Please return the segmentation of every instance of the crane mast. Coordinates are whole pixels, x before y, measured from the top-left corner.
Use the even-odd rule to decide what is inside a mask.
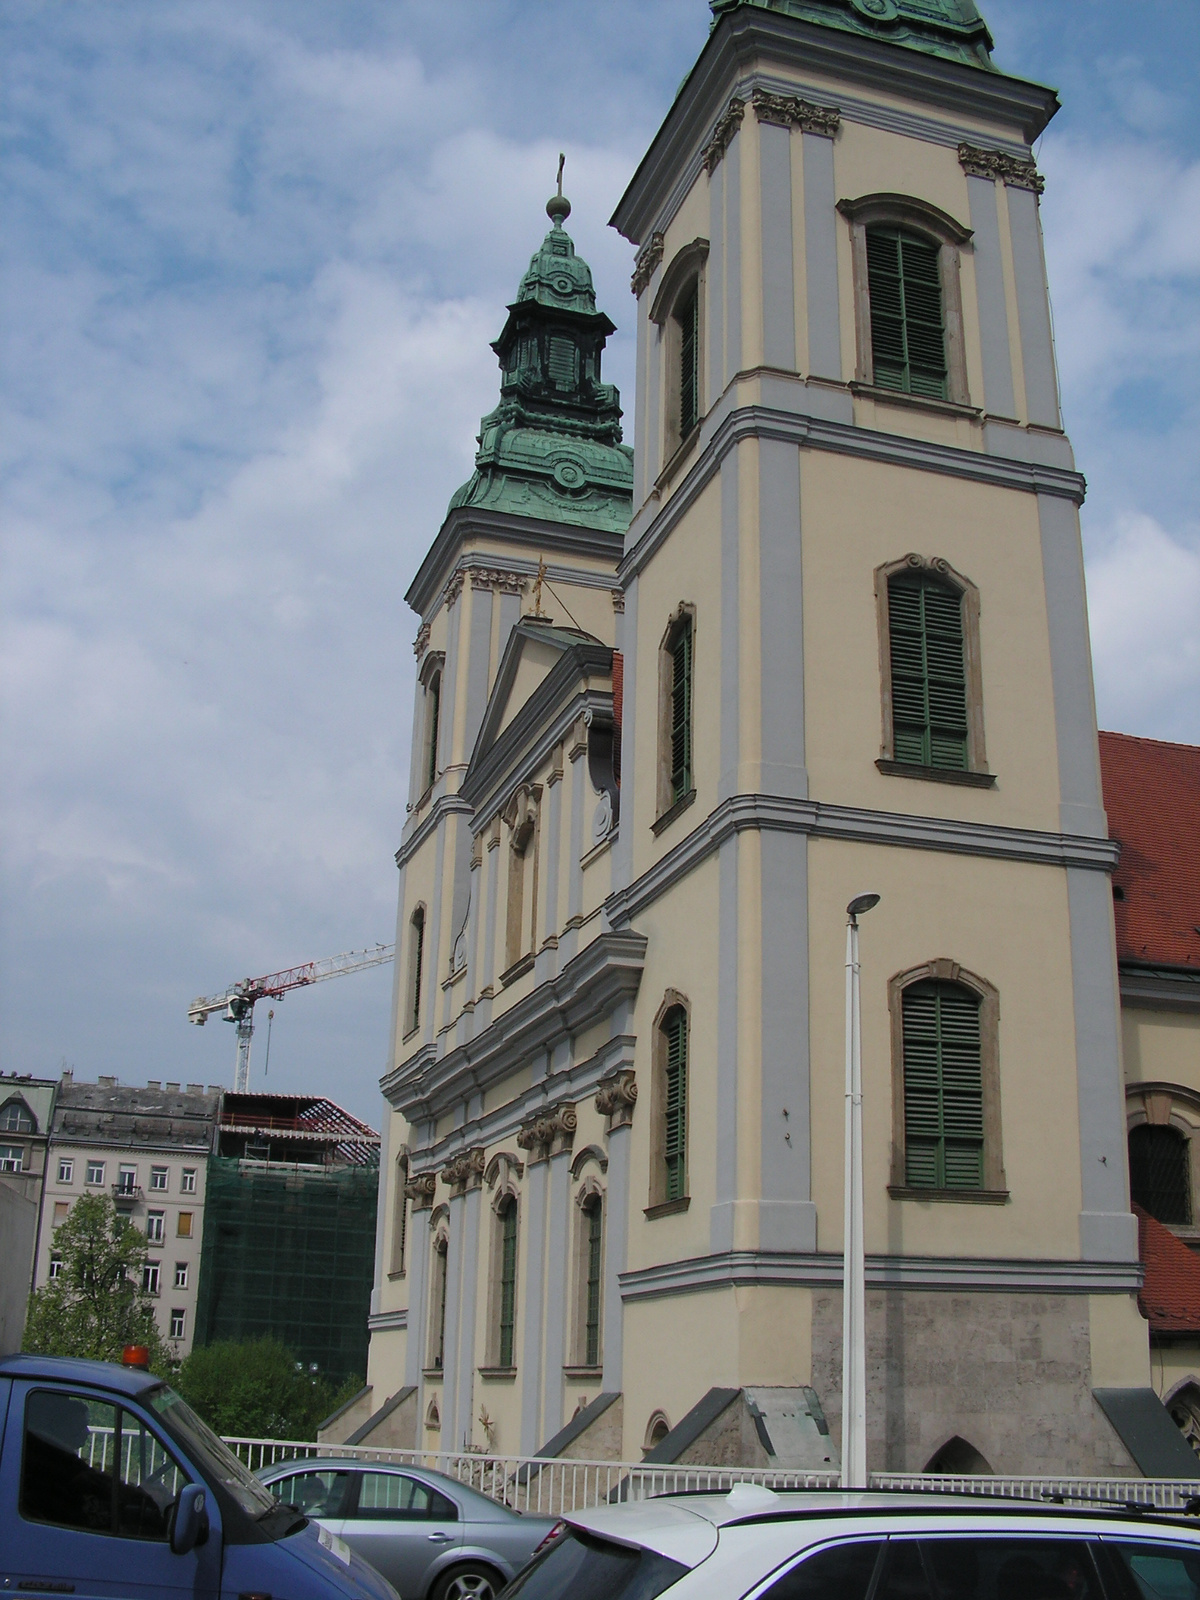
[[[201,1027],[216,1012],[224,1012],[224,1020],[236,1023],[237,1061],[235,1073],[235,1092],[244,1093],[248,1090],[251,1041],[254,1029],[254,1005],[263,998],[281,999],[291,990],[387,963],[394,958],[395,944],[378,944],[371,948],[347,952],[260,977],[237,980],[219,995],[196,998],[188,1007],[188,1021]]]

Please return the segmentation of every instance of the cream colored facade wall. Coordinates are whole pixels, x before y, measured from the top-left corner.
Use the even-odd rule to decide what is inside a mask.
[[[1149,1083],[1172,1083],[1200,1095],[1200,1017],[1196,1013],[1153,1010],[1139,1006],[1125,1006],[1122,1013],[1123,1050],[1127,1083],[1131,1086]]]

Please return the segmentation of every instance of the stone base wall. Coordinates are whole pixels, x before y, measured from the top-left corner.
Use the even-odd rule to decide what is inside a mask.
[[[1135,1464],[1092,1397],[1088,1297],[995,1292],[965,1293],[894,1290],[867,1294],[868,1469],[918,1472],[955,1436],[970,1443],[999,1474],[1138,1476]],[[813,1294],[813,1383],[840,1448],[842,1296],[840,1290]]]

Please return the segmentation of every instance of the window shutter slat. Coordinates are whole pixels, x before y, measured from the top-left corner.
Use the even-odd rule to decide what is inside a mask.
[[[968,762],[967,688],[961,595],[930,574],[904,571],[890,579],[888,598],[894,759],[946,770],[967,770]]]
[[[912,985],[902,996],[902,1018],[906,1184],[919,1188],[980,1188],[983,1181],[983,1102],[979,996],[957,984],[929,981]]]
[[[894,229],[868,228],[866,232],[868,289],[874,380],[877,385],[943,399],[947,394],[944,316],[937,246],[926,239]]]
[[[665,1170],[664,1197],[668,1200],[682,1198],[686,1191],[687,1019],[683,1008],[676,1008],[667,1014],[663,1024],[666,1046],[663,1147]]]

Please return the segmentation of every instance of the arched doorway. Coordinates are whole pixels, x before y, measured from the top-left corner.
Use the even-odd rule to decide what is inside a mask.
[[[968,1441],[956,1434],[938,1449],[923,1469],[924,1473],[961,1476],[975,1476],[993,1473],[993,1469],[984,1456]]]

